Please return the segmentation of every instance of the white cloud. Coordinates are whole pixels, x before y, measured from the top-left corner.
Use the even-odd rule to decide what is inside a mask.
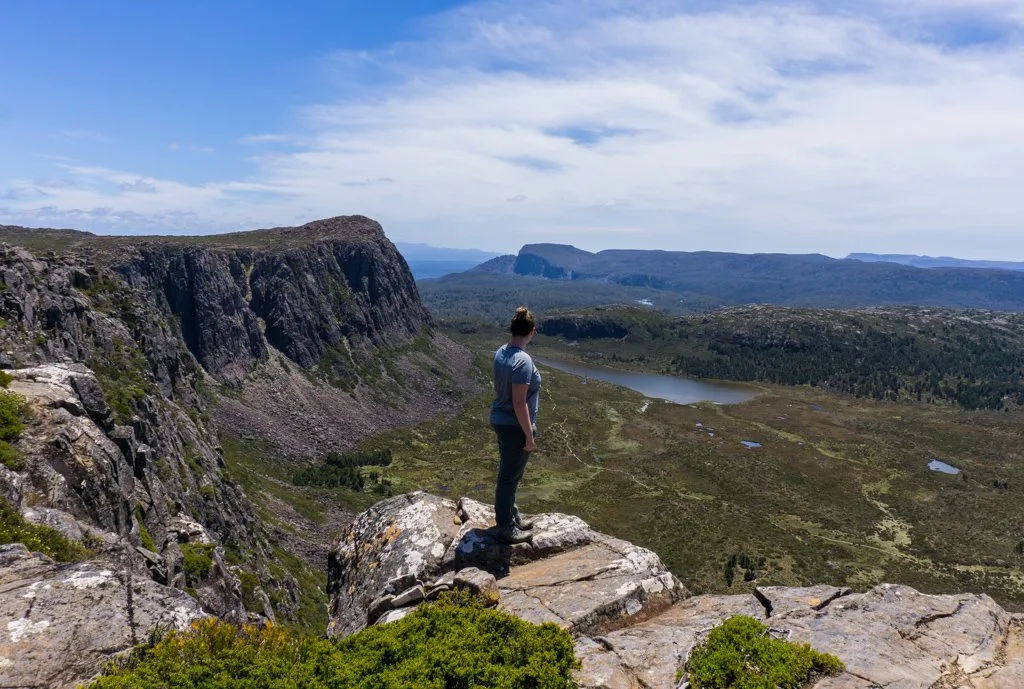
[[[48,213],[100,207],[155,218],[186,209],[197,217],[197,230],[290,222],[295,218],[359,212],[379,218],[395,238],[508,249],[529,241],[576,241],[586,248],[621,246],[750,251],[893,251],[1024,258],[1024,196],[1018,191],[1024,170],[1024,17],[1020,2],[1005,0],[865,0],[843,3],[708,4],[673,2],[525,0],[474,4],[430,20],[425,41],[391,46],[376,53],[343,53],[330,59],[373,81],[300,111],[297,131],[249,136],[242,143],[262,145],[250,179],[197,186],[114,171],[74,172],[91,183],[46,190]],[[34,201],[27,196],[8,200],[3,217],[32,218]],[[154,188],[149,194],[129,193],[121,186],[143,179]]]

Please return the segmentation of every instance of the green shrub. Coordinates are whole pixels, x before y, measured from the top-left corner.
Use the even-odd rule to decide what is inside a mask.
[[[736,615],[711,631],[707,639],[695,648],[686,666],[691,688],[696,689],[800,689],[816,676],[835,674],[845,669],[843,663],[833,656],[817,652],[805,644],[794,644],[770,637],[767,627],[751,617]]]
[[[260,600],[256,595],[256,591],[260,586],[260,582],[257,576],[250,571],[242,570],[239,574],[242,592],[243,604],[246,610],[256,612],[263,613],[263,608]]]
[[[154,393],[154,387],[149,379],[148,362],[136,345],[128,345],[114,337],[112,351],[100,354],[90,359],[87,363],[94,372],[108,404],[114,412],[115,420],[119,423],[127,425],[131,423],[135,405],[143,398]]]
[[[205,579],[213,565],[212,554],[215,546],[207,544],[183,544],[181,548],[183,559],[183,567],[188,581],[200,581]]]
[[[25,413],[25,398],[16,393],[7,391],[0,391],[0,440],[10,442],[18,439],[21,435],[24,428],[22,419]]]
[[[14,471],[21,471],[25,469],[27,465],[24,459],[19,451],[7,442],[0,440],[0,463]]]
[[[0,387],[4,388],[4,389],[8,388],[10,384],[13,380],[13,376],[12,376],[4,370],[0,370]]]
[[[54,529],[26,522],[21,514],[5,500],[0,499],[0,545],[23,543],[30,551],[43,553],[59,562],[72,562],[87,559],[92,553],[80,544],[67,539]]]
[[[144,513],[141,504],[137,504],[135,513],[137,521],[139,525],[140,539],[140,545],[148,550],[158,553],[155,542],[148,530],[144,521]]]
[[[23,419],[26,410],[25,399],[17,393],[0,390],[0,463],[13,470],[18,471],[25,468],[25,463],[20,453],[9,443],[18,439],[24,430]],[[4,375],[10,380],[9,375],[4,372],[0,371]],[[0,385],[6,387],[1,378]]]
[[[356,491],[363,491],[367,479],[361,473],[360,468],[366,466],[376,466],[385,467],[390,466],[393,458],[389,449],[372,452],[360,452],[345,454],[333,452],[322,458],[319,465],[298,470],[291,476],[291,482],[297,486],[313,486],[329,488],[347,487]],[[379,473],[372,473],[371,482],[376,484],[379,478]]]
[[[568,689],[573,686],[570,673],[575,664],[571,636],[551,623],[537,626],[484,606],[476,599],[459,596],[424,605],[400,621],[368,629],[338,642],[316,636],[294,636],[279,626],[238,628],[222,622],[207,620],[196,623],[188,634],[170,633],[167,637],[135,651],[132,655],[107,670],[89,689],[238,689],[254,687],[294,689],[443,689],[498,688]]]

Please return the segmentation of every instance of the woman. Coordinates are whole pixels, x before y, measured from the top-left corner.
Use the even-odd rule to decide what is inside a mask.
[[[495,397],[491,410],[490,422],[497,436],[500,456],[495,498],[496,538],[506,543],[519,543],[528,541],[532,538],[528,532],[534,525],[520,517],[516,503],[516,492],[531,453],[536,450],[536,424],[541,376],[531,358],[524,350],[534,337],[536,330],[535,318],[527,308],[519,307],[510,324],[511,339],[495,352],[493,366]]]

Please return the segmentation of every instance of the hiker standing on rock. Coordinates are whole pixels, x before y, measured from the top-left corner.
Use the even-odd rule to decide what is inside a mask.
[[[536,330],[535,318],[527,308],[519,307],[510,323],[511,339],[495,352],[493,366],[495,397],[491,410],[490,423],[496,434],[500,456],[495,498],[496,538],[507,543],[519,543],[529,541],[531,536],[528,532],[534,524],[523,519],[516,504],[516,493],[531,453],[536,450],[536,424],[541,376],[532,359],[524,350],[534,337]]]

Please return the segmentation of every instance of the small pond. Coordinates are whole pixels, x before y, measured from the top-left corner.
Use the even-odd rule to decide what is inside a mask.
[[[763,446],[761,443],[753,441],[744,440],[740,443],[745,447],[749,449],[755,449],[760,448]]]
[[[751,386],[730,383],[710,382],[667,375],[633,372],[566,362],[537,357],[536,361],[541,365],[586,378],[593,378],[631,389],[651,398],[665,400],[679,404],[691,404],[704,401],[722,404],[734,404],[747,401],[759,395],[760,390]]]
[[[930,470],[954,475],[961,473],[959,469],[940,460],[934,459],[929,462],[928,467]]]

